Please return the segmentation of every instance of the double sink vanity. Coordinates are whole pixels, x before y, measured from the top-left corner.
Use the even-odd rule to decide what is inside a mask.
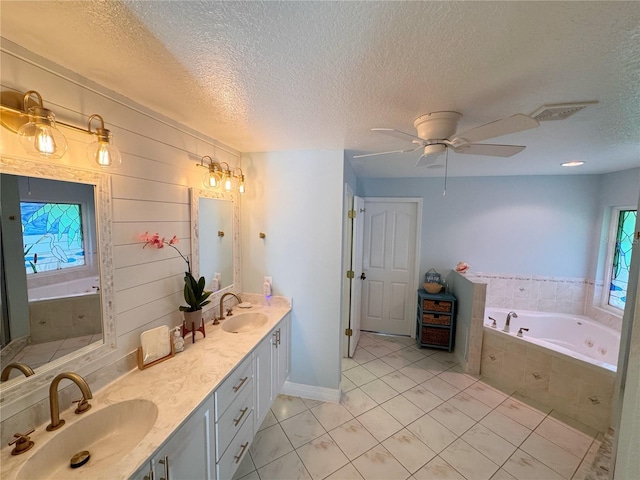
[[[290,299],[273,297],[270,305],[254,306],[241,314],[239,309],[218,325],[206,324],[206,338],[199,337],[195,343],[185,342],[185,350],[166,361],[145,370],[133,370],[100,390],[93,392],[92,407],[85,413],[75,415],[73,407],[59,414],[66,424],[52,432],[46,431],[46,425],[40,425],[30,437],[34,447],[19,455],[11,455],[12,447],[2,448],[2,479],[80,478],[85,479],[206,479],[229,480],[249,450],[253,438],[289,374],[290,362]],[[78,468],[71,468],[70,463],[75,454],[89,451],[89,460]]]

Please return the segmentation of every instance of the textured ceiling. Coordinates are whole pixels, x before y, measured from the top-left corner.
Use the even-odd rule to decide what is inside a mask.
[[[499,138],[492,142],[527,145],[527,149],[510,160],[451,154],[449,173],[455,175],[487,175],[601,173],[640,166],[640,2],[251,2],[169,1],[161,2],[79,1],[1,2],[1,36],[243,152],[303,149],[346,149],[349,155],[411,147],[399,139],[370,132],[371,127],[391,127],[414,133],[412,120],[425,113],[448,109],[463,113],[458,132],[516,113],[531,113],[543,104],[593,100],[600,102],[564,121],[543,123],[536,129]],[[352,162],[359,176],[441,176],[442,171],[414,167],[418,153],[356,159]],[[560,162],[583,159],[587,165],[570,171],[559,167]]]

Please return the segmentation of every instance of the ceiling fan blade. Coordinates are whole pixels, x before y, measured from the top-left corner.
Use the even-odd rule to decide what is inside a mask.
[[[360,158],[376,156],[383,155],[401,153],[406,153],[413,152],[423,147],[421,146],[416,147],[418,148],[400,150],[381,152],[366,154],[354,155],[353,158]]]
[[[507,118],[482,125],[455,136],[451,142],[458,144],[469,143],[473,143],[489,139],[534,128],[539,125],[538,121],[531,117],[523,114],[517,114]]]
[[[425,141],[423,139],[415,135],[400,131],[395,129],[387,128],[372,128],[371,131],[383,133],[400,138],[404,140],[410,140],[408,141],[418,140],[421,142]]]
[[[500,157],[510,157],[520,152],[525,149],[525,146],[489,144],[464,144],[458,147],[454,147],[455,153],[465,154],[480,155]]]

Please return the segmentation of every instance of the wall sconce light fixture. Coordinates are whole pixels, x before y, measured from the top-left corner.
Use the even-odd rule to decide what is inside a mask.
[[[22,108],[15,108],[2,104],[0,109],[14,115],[17,122],[20,126],[17,130],[18,139],[27,153],[53,159],[59,159],[66,153],[68,146],[66,138],[57,127],[59,125],[96,136],[96,140],[87,146],[87,155],[91,161],[102,167],[117,167],[121,162],[120,152],[111,142],[112,137],[109,130],[105,128],[103,118],[96,114],[90,116],[87,129],[59,121],[56,123],[53,111],[43,107],[42,97],[35,89],[25,92],[22,103]],[[97,117],[100,121],[100,127],[92,131],[91,122]],[[37,104],[29,107],[31,97],[37,98]],[[24,115],[28,116],[28,121],[24,123]],[[3,121],[3,125],[15,131],[12,127],[7,126]]]
[[[68,147],[66,139],[62,133],[57,129],[54,114],[49,110],[43,107],[43,101],[41,95],[35,91],[29,91],[25,93],[23,101],[23,109],[28,115],[29,121],[21,126],[17,132],[20,143],[27,153],[55,159],[61,158],[66,152]],[[30,96],[35,96],[38,100],[38,106],[27,107]]]
[[[88,123],[88,132],[96,134],[96,140],[88,145],[87,150],[87,155],[90,161],[94,162],[99,166],[104,168],[109,167],[118,167],[121,163],[121,156],[119,151],[111,142],[112,136],[109,130],[104,127],[104,121],[102,117],[96,113],[90,116]],[[94,118],[100,119],[100,126],[94,132],[91,128],[91,123]]]
[[[245,193],[244,175],[240,167],[236,167],[232,171],[227,162],[218,162],[209,156],[202,156],[200,163],[196,163],[196,166],[208,168],[208,172],[203,177],[203,185],[207,188],[218,188],[222,187],[225,191],[230,192],[233,190],[234,179],[238,179],[238,186],[237,188],[240,195]],[[205,160],[209,161],[208,165],[204,164]]]

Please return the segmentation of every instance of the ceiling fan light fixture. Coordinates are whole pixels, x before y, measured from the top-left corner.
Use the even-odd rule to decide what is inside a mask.
[[[447,147],[443,144],[431,144],[433,145],[428,145],[424,147],[424,150],[423,155],[425,156],[438,155],[445,152]]]

